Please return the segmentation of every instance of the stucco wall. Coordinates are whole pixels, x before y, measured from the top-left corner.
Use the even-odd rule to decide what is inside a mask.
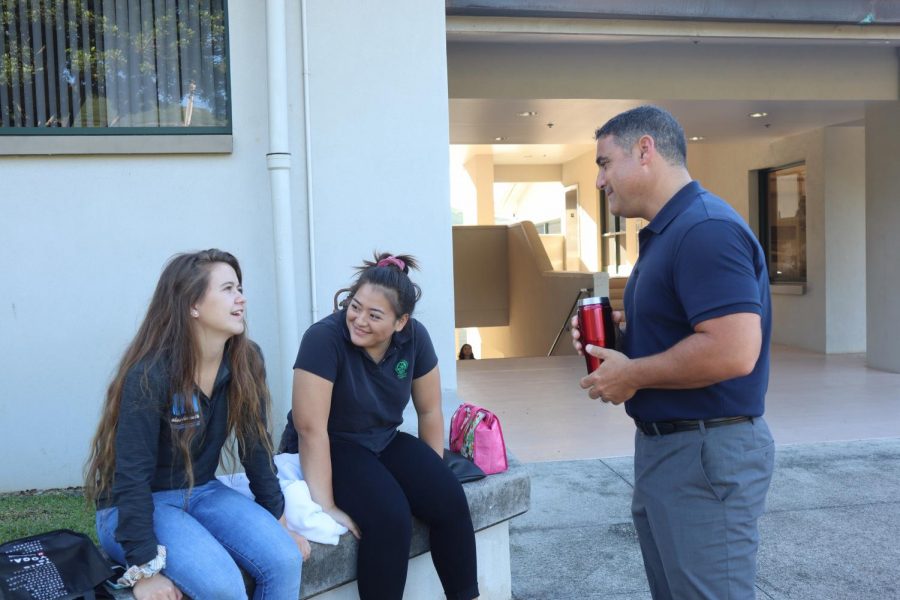
[[[245,275],[249,330],[266,355],[275,407],[275,430],[280,430],[290,395],[281,383],[294,356],[279,356],[271,207],[265,157],[268,150],[265,14],[255,3],[233,2],[229,6],[234,152],[228,155],[156,155],[0,158],[0,287],[4,300],[0,307],[0,452],[6,458],[0,476],[0,491],[78,485],[109,377],[141,319],[164,261],[175,252],[215,246],[230,250],[241,259]],[[444,387],[455,388],[450,210],[448,192],[448,147],[444,4],[409,0],[384,4],[348,1],[309,4],[310,119],[316,250],[316,315],[311,312],[307,223],[299,3],[287,2],[292,180],[298,309],[300,329],[330,312],[332,294],[351,279],[352,268],[376,248],[417,254],[424,271],[414,277],[425,293],[416,314],[430,329],[441,363]]]
[[[109,379],[123,351],[140,323],[164,261],[176,252],[216,246],[231,251],[242,261],[248,304],[248,330],[270,360],[270,369],[278,363],[271,230],[266,163],[266,74],[256,66],[265,63],[265,45],[257,43],[264,31],[264,14],[241,3],[230,4],[231,35],[234,151],[231,155],[35,157],[1,158],[0,281],[4,299],[0,317],[0,382],[0,455],[6,457],[0,476],[0,490],[77,485]]]
[[[310,84],[313,186],[315,213],[318,318],[329,314],[334,292],[352,280],[353,268],[376,249],[415,254],[422,262],[422,271],[412,275],[424,292],[414,315],[426,324],[439,355],[443,387],[455,388],[456,375],[454,331],[451,220],[449,193],[449,140],[444,8],[442,2],[410,0],[385,3],[347,0],[309,3],[311,80]]]

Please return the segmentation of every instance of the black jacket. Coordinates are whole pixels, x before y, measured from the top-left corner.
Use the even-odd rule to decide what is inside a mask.
[[[200,406],[199,420],[185,420],[178,415],[178,399],[170,403],[170,383],[164,364],[159,362],[151,366],[144,378],[145,363],[139,363],[127,373],[122,394],[116,439],[116,460],[114,477],[110,494],[98,503],[98,508],[117,507],[119,511],[116,539],[124,548],[128,564],[145,564],[157,555],[157,542],[153,527],[153,491],[187,488],[186,472],[179,452],[172,446],[172,427],[200,427],[190,446],[195,487],[214,479],[227,432],[228,406],[227,398],[231,376],[226,352],[215,381],[211,399],[197,388],[195,400]],[[279,519],[284,511],[284,501],[272,459],[262,443],[256,442],[249,448],[239,448],[239,455],[257,502]]]

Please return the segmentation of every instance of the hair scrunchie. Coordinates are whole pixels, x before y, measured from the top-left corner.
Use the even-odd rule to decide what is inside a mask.
[[[406,266],[405,262],[402,260],[393,256],[388,256],[378,261],[376,266],[381,267],[392,265],[397,266],[401,271],[405,270]]]

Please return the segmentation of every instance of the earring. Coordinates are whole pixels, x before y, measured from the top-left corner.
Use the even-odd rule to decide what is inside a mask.
[[[199,317],[199,311],[195,309],[192,309],[190,315],[195,318]]]

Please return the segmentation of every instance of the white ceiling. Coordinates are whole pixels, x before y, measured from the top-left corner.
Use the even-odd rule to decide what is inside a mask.
[[[479,145],[484,146],[479,153],[494,153],[496,164],[558,164],[584,152],[584,148],[592,146],[594,131],[608,119],[625,110],[646,103],[656,104],[669,110],[683,126],[687,137],[702,136],[705,144],[743,139],[779,138],[827,126],[858,123],[864,116],[864,103],[860,101],[817,101],[664,100],[482,99],[450,99],[450,140],[452,144]],[[751,112],[768,112],[765,118],[749,118]],[[520,117],[518,113],[536,111],[536,116]]]

